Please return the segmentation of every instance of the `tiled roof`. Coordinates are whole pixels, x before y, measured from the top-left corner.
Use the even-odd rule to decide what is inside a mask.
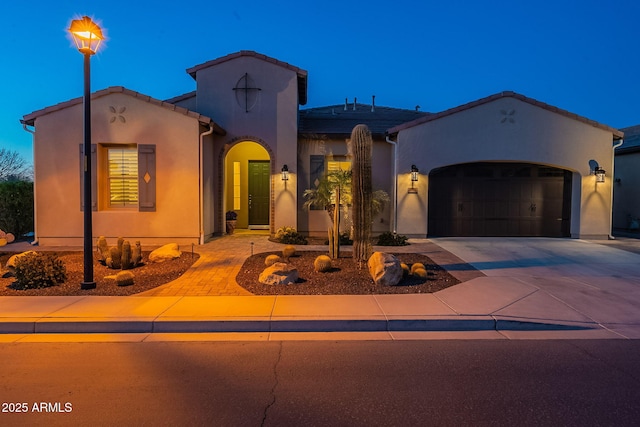
[[[366,124],[374,135],[384,136],[387,129],[415,119],[428,116],[429,113],[413,110],[401,109],[374,105],[372,112],[372,104],[355,103],[355,111],[353,102],[344,104],[306,109],[300,111],[299,134],[350,135],[354,127],[359,124]]]
[[[629,127],[620,129],[624,134],[624,142],[622,146],[616,148],[616,154],[623,154],[627,153],[640,151],[640,125],[639,125]]]
[[[164,102],[171,103],[176,103],[188,99],[192,98],[196,96],[196,91],[192,91],[181,95],[175,96],[171,98],[164,100]]]
[[[168,102],[162,101],[140,93],[125,88],[121,86],[115,86],[91,93],[91,99],[96,99],[114,93],[122,93],[179,113],[195,118],[204,124],[211,124],[217,134],[223,135],[227,132],[208,117],[198,113]],[[77,105],[83,103],[83,97],[75,98],[74,99],[53,105],[33,112],[24,116],[21,122],[28,125],[33,126],[37,118],[47,114]]]
[[[511,91],[505,91],[447,110],[411,121],[388,129],[388,134],[395,134],[400,131],[428,122],[479,106],[499,99],[508,97],[517,99],[521,101],[573,119],[610,132],[611,132],[616,140],[623,138],[624,133],[618,130],[559,108],[553,106]]]
[[[298,87],[299,103],[304,106],[307,102],[307,80],[308,72],[300,68],[268,56],[249,50],[244,50],[227,55],[192,67],[187,69],[187,73],[190,74],[195,80],[197,71],[244,56],[256,58],[279,66],[295,72],[298,77]]]

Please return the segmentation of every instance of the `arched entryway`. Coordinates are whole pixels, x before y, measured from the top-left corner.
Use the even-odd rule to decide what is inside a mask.
[[[572,173],[566,170],[549,166],[525,163],[499,163],[482,162],[456,165],[435,169],[429,175],[428,222],[428,236],[525,236],[570,237]]]
[[[224,159],[224,212],[233,211],[237,214],[237,228],[244,229],[269,229],[271,218],[271,160],[269,152],[261,144],[251,141],[238,141],[227,152]]]

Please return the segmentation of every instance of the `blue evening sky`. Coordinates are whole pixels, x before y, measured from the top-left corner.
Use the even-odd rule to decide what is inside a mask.
[[[184,71],[189,67],[241,50],[254,50],[309,71],[308,107],[343,103],[346,97],[368,103],[375,94],[377,105],[412,109],[419,104],[423,111],[437,112],[505,90],[511,90],[616,128],[640,124],[640,110],[636,107],[640,98],[640,3],[636,0],[538,0],[534,1],[384,0],[275,0],[209,1],[127,0],[78,1],[71,0],[34,0],[27,2],[3,1],[0,7],[0,146],[18,151],[31,163],[32,138],[18,121],[26,114],[82,95],[82,59],[65,32],[72,18],[89,15],[101,23],[109,39],[102,50],[92,58],[92,91],[119,85],[162,100],[196,89],[194,80]]]

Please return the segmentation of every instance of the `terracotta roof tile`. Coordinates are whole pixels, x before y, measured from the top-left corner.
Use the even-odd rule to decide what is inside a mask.
[[[188,99],[195,97],[197,92],[196,91],[192,91],[181,95],[175,96],[171,98],[164,100],[164,102],[172,103],[176,103]]]

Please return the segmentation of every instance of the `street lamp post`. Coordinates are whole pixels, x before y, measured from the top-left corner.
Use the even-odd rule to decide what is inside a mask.
[[[84,200],[84,277],[80,289],[93,289],[97,286],[93,274],[92,216],[91,155],[91,133],[90,84],[90,57],[97,52],[100,43],[104,39],[101,28],[88,17],[84,15],[83,19],[72,20],[69,30],[78,49],[84,55],[84,93],[83,97],[84,115],[84,139],[83,144],[84,172],[83,176],[84,190],[83,194]]]

